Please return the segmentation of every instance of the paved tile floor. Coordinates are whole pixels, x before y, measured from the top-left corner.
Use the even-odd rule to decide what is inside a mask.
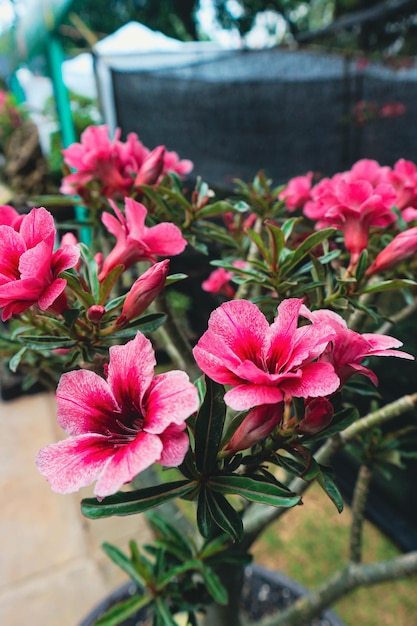
[[[63,437],[63,433],[56,424],[54,397],[46,392],[0,403],[0,602],[0,626],[76,626],[94,604],[126,578],[108,559],[101,550],[100,545],[105,539],[123,548],[127,546],[129,539],[134,538],[140,542],[147,541],[149,535],[142,519],[137,516],[91,521],[80,515],[80,493],[64,496],[53,493],[35,467],[34,459],[39,448]],[[91,489],[84,489],[81,497],[91,496]]]

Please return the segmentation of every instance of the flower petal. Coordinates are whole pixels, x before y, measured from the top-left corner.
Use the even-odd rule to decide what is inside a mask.
[[[197,388],[190,382],[187,373],[180,371],[171,371],[169,372],[155,376],[147,393],[144,410],[145,418],[143,427],[146,432],[157,434],[162,434],[170,424],[176,424],[180,427],[189,416],[197,410],[199,404]]]
[[[240,385],[230,390],[225,394],[224,399],[225,403],[234,410],[246,410],[258,406],[278,403],[283,400],[283,394],[281,390],[276,387],[261,385],[251,385]]]

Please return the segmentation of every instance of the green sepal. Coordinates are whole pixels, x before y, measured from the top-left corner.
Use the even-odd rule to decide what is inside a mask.
[[[182,480],[169,483],[165,483],[150,487],[129,492],[118,492],[117,494],[106,497],[100,502],[95,498],[89,498],[82,500],[81,505],[82,512],[87,518],[96,519],[113,516],[124,516],[139,513],[148,510],[174,498],[180,498],[191,492],[197,484],[188,480]]]
[[[291,507],[300,503],[301,497],[278,485],[265,480],[252,478],[238,475],[224,475],[214,477],[209,481],[210,488],[217,493],[238,495],[250,501],[262,504],[279,507]]]
[[[223,401],[224,391],[224,387],[217,383],[206,377],[206,394],[204,400],[197,417],[195,427],[195,461],[197,470],[204,474],[209,475],[214,472],[217,466],[217,455],[222,435],[226,412],[226,408]]]

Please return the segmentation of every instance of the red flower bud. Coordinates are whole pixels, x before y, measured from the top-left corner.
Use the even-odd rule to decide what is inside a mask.
[[[124,326],[130,321],[140,316],[148,307],[162,290],[165,284],[168,271],[169,260],[167,259],[157,263],[151,267],[141,276],[135,281],[126,297],[120,317],[116,321],[116,326]]]
[[[283,414],[284,402],[278,404],[258,406],[251,410],[235,432],[230,440],[225,447],[225,450],[234,453],[241,450],[248,449],[269,435],[275,427],[282,420]]]
[[[297,424],[296,430],[300,434],[315,434],[321,431],[330,423],[333,417],[333,407],[329,400],[323,397],[319,397],[306,401],[304,418]]]
[[[93,305],[91,306],[90,306],[87,312],[87,317],[92,323],[96,324],[100,323],[101,320],[106,311],[105,307],[101,305]]]
[[[159,178],[163,172],[164,166],[164,158],[166,150],[164,146],[158,146],[147,156],[136,176],[134,186],[147,185],[151,185],[157,183]]]
[[[368,269],[366,273],[368,276],[391,268],[397,264],[402,260],[414,255],[417,251],[417,227],[413,227],[397,235],[377,256],[373,264]]]

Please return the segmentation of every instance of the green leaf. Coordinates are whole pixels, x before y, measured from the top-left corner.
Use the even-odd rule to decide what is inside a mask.
[[[283,231],[277,226],[267,221],[265,225],[268,231],[270,238],[270,244],[273,251],[272,256],[272,267],[276,267],[282,251],[285,246],[285,237]]]
[[[129,325],[122,329],[106,336],[105,339],[117,338],[118,339],[131,337],[133,334],[134,336],[139,329],[144,334],[153,332],[165,322],[167,315],[162,313],[156,313],[141,317],[136,319],[129,323]]]
[[[99,302],[100,284],[98,278],[98,266],[96,261],[94,257],[87,246],[83,243],[79,243],[79,247],[81,252],[81,257],[86,264],[87,272],[87,278],[88,282],[94,301]]]
[[[142,609],[152,602],[153,598],[149,595],[141,596],[136,595],[118,604],[110,609],[101,617],[95,622],[95,626],[116,626],[120,624],[138,611]]]
[[[225,475],[223,476],[217,476],[211,479],[209,483],[210,488],[218,493],[238,495],[250,501],[278,507],[291,507],[299,504],[301,500],[300,496],[280,486],[261,479],[255,479],[238,475]]]
[[[197,523],[199,531],[203,538],[207,538],[211,536],[213,528],[213,520],[210,513],[207,503],[206,491],[206,487],[203,486],[200,490],[198,497],[197,514]]]
[[[262,237],[258,233],[251,229],[247,229],[246,232],[249,237],[257,247],[261,255],[265,260],[270,267],[273,261],[270,251],[263,242]]]
[[[183,273],[177,273],[175,274],[170,275],[166,278],[165,285],[166,286],[167,286],[188,278],[188,275]]]
[[[303,241],[284,262],[281,267],[282,276],[286,275],[304,258],[317,246],[330,237],[337,230],[333,228],[328,228],[316,232],[312,234]]]
[[[175,621],[167,604],[162,598],[156,596],[155,600],[154,611],[158,626],[178,626],[178,623]]]
[[[224,386],[216,383],[206,376],[206,393],[205,398],[197,417],[195,428],[195,461],[197,469],[204,474],[210,474],[217,468],[217,454],[222,435],[226,409],[223,399],[224,393]]]
[[[88,498],[81,501],[81,510],[86,517],[93,519],[97,519],[114,515],[123,516],[139,513],[157,506],[170,499],[182,497],[195,489],[196,483],[188,480],[182,480],[137,490],[130,492],[120,492],[114,495],[106,497],[100,502],[95,498]]]
[[[402,289],[416,286],[417,284],[415,281],[407,279],[397,279],[395,280],[389,280],[376,283],[369,285],[363,289],[362,288],[362,293],[371,293],[382,292],[390,290]]]
[[[355,274],[356,276],[356,280],[359,282],[364,278],[365,274],[368,264],[368,253],[367,249],[364,249],[361,254],[358,261]]]
[[[285,238],[286,242],[291,235],[294,228],[298,223],[302,221],[302,217],[295,217],[287,220],[283,223],[281,228]]]
[[[103,305],[104,305],[114,285],[125,269],[124,265],[118,265],[109,272],[104,279],[100,284],[98,295],[97,303]]]
[[[213,492],[209,489],[206,489],[206,503],[209,514],[215,524],[235,541],[240,542],[243,537],[243,524],[240,515],[222,494]]]
[[[105,542],[102,546],[103,550],[109,558],[129,576],[139,587],[143,587],[147,580],[147,579],[140,576],[137,570],[130,559],[117,547]]]
[[[201,570],[201,572],[204,582],[209,593],[217,604],[226,605],[228,601],[228,594],[226,589],[220,580],[217,574],[208,565],[204,565]]]
[[[63,337],[63,338],[54,336],[38,335],[23,335],[23,334],[19,336],[19,340],[24,343],[27,348],[34,350],[53,350],[63,348],[70,348],[76,345],[76,341]]]
[[[227,201],[219,201],[212,204],[209,204],[205,206],[196,213],[196,218],[203,218],[212,217],[223,214],[227,212],[235,212],[235,207]]]
[[[9,368],[12,372],[16,373],[17,370],[22,359],[24,355],[27,351],[27,347],[23,347],[10,359],[8,364]]]
[[[322,488],[331,500],[335,505],[339,513],[343,511],[344,506],[342,497],[338,488],[335,483],[333,479],[331,469],[321,466],[320,470],[321,470],[317,476],[317,482]]]
[[[192,557],[193,551],[187,539],[172,525],[163,517],[154,512],[148,512],[146,516],[153,528],[165,539],[172,542],[176,545],[176,548],[180,550],[184,558],[188,559]]]

